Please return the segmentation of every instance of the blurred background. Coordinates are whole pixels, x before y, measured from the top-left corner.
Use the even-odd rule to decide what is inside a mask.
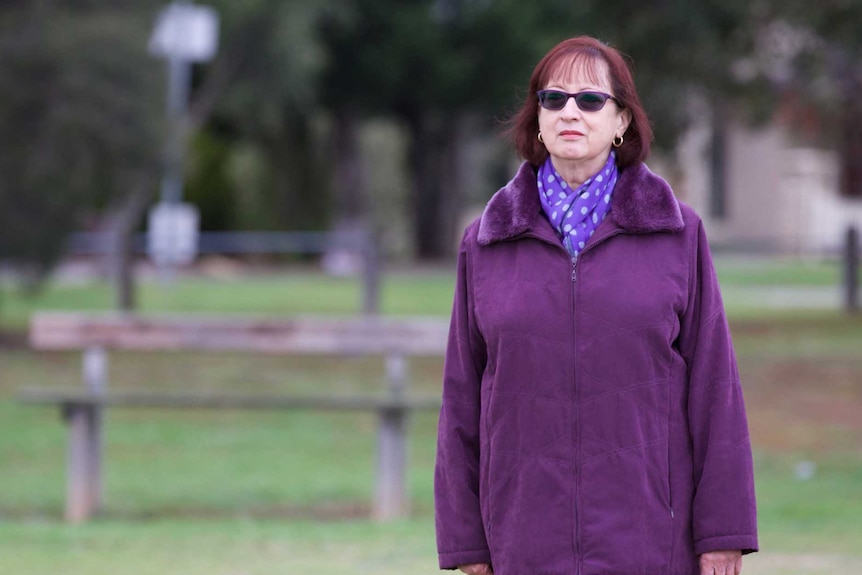
[[[14,397],[21,386],[80,382],[80,353],[36,352],[25,343],[28,322],[34,310],[244,313],[289,317],[297,314],[431,316],[445,319],[452,301],[453,257],[461,231],[519,165],[501,132],[523,99],[530,73],[541,56],[562,38],[593,34],[628,54],[657,138],[649,164],[706,220],[740,361],[756,455],[763,552],[750,558],[746,573],[831,574],[854,572],[862,553],[862,324],[858,312],[858,230],[862,225],[862,3],[853,1],[739,0],[664,1],[454,0],[260,0],[163,3],[139,0],[5,0],[0,7],[0,542],[0,570],[24,573],[258,573],[387,574],[436,571],[431,494],[436,415],[421,413],[412,418],[409,439],[410,517],[389,524],[367,520],[373,478],[376,420],[369,414],[113,411],[107,415],[105,506],[98,518],[82,526],[63,523],[65,430],[55,411],[21,405]],[[111,355],[110,385],[285,391],[375,389],[383,378],[379,361],[178,352]],[[439,394],[442,361],[434,358],[410,362],[410,389]]]

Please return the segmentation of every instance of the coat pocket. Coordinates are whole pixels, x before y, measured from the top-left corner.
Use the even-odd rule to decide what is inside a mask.
[[[585,462],[582,468],[582,484],[580,500],[580,528],[585,575],[593,573],[669,573],[673,549],[673,514],[670,498],[667,442],[663,441],[614,452]]]

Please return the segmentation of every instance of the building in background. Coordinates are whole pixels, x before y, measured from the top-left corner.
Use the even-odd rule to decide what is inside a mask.
[[[837,155],[832,151],[806,147],[798,147],[786,127],[778,123],[758,128],[748,127],[739,122],[731,121],[722,127],[723,134],[717,139],[709,121],[694,125],[681,141],[677,152],[683,171],[673,183],[679,198],[693,206],[703,218],[714,248],[743,252],[758,252],[810,257],[835,255],[841,251],[848,226],[853,225],[862,230],[862,200],[843,197],[839,195],[839,165]]]

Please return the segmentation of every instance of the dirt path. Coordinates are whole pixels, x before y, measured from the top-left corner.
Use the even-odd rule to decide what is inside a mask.
[[[757,446],[765,449],[781,451],[857,451],[862,443],[862,361],[842,358],[830,360],[762,359],[743,359],[740,363],[740,370],[743,377],[752,438]]]
[[[862,572],[862,556],[852,556],[836,554],[806,553],[759,553],[745,557],[744,575],[848,575]]]

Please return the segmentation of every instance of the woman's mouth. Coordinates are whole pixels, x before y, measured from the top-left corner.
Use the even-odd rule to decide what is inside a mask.
[[[568,131],[563,131],[559,133],[560,137],[566,138],[567,137],[571,138],[583,136],[584,134],[578,131],[572,130],[566,130]]]

